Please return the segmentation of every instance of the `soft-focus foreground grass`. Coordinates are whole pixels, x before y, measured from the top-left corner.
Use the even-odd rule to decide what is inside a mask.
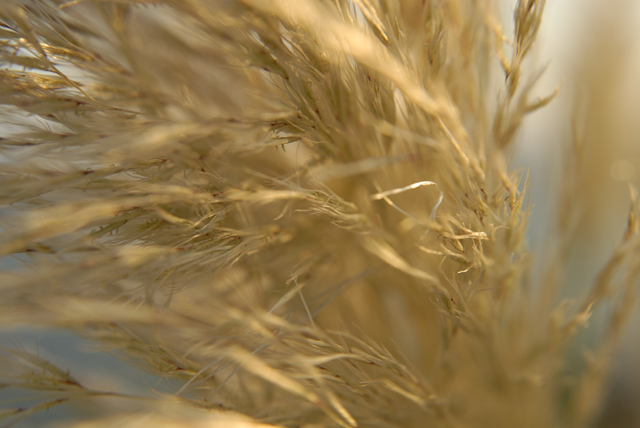
[[[9,0],[0,4],[1,105],[5,131],[0,148],[6,160],[0,166],[3,233],[0,239],[0,257],[16,257],[24,267],[1,272],[0,327],[52,326],[72,330],[176,385],[169,393],[134,397],[99,389],[75,378],[73,365],[59,367],[20,347],[4,350],[0,386],[18,399],[7,401],[0,415],[9,423],[59,404],[121,398],[130,405],[109,407],[109,416],[75,424],[79,427],[125,426],[194,427],[588,427],[598,414],[604,392],[603,383],[634,300],[640,267],[640,235],[635,191],[620,242],[585,293],[570,295],[567,269],[580,227],[584,157],[589,151],[589,140],[579,123],[566,148],[566,173],[560,185],[561,210],[554,216],[552,237],[542,251],[543,267],[534,274],[525,239],[528,214],[526,173],[509,168],[513,141],[525,116],[552,101],[529,95],[543,68],[523,65],[539,29],[545,1],[525,0],[514,5],[514,34],[504,34],[492,1],[346,0],[237,0],[77,1]],[[603,302],[610,306],[600,339],[587,350],[574,341]]]

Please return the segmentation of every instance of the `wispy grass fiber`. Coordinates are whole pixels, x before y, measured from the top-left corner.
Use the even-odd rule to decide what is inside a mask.
[[[559,232],[547,250],[554,255],[540,284],[533,283],[525,238],[527,225],[526,176],[508,167],[511,148],[523,118],[554,98],[532,99],[530,91],[540,73],[522,69],[540,25],[545,0],[519,0],[514,8],[515,34],[503,34],[492,0],[106,0],[100,1],[4,0],[0,5],[0,100],[4,134],[0,143],[1,257],[17,257],[25,267],[0,273],[0,326],[54,325],[85,335],[143,368],[180,383],[172,397],[139,400],[140,413],[78,423],[77,427],[146,426],[171,427],[587,427],[598,413],[603,380],[625,320],[630,312],[640,268],[640,234],[635,193],[626,234],[585,298],[559,302],[567,253],[573,238],[571,203],[558,214]],[[111,394],[81,384],[69,373],[28,352],[14,349],[3,354],[1,388],[40,390],[40,404],[5,409],[0,416],[8,423],[63,402]],[[615,300],[605,341],[587,357],[579,374],[568,369],[570,348],[598,304]],[[570,202],[574,183],[568,167],[563,197]],[[579,160],[580,143],[569,160]]]

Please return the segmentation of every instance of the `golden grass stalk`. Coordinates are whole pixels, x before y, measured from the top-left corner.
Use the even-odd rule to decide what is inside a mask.
[[[608,367],[608,339],[579,377],[567,375],[568,351],[594,308],[606,299],[622,299],[612,314],[609,338],[618,339],[639,272],[640,233],[636,197],[625,236],[586,298],[570,304],[558,301],[562,265],[551,265],[545,286],[531,283],[525,235],[528,210],[525,200],[526,179],[507,166],[511,147],[524,115],[547,104],[553,96],[532,102],[529,93],[537,75],[528,78],[521,66],[537,35],[545,1],[521,0],[515,6],[515,35],[504,35],[492,1],[344,0],[104,0],[100,1],[6,0],[0,7],[0,99],[6,130],[0,144],[4,233],[0,238],[0,256],[18,258],[25,267],[1,272],[0,326],[55,325],[85,335],[147,370],[180,382],[172,398],[139,400],[143,416],[89,421],[77,427],[125,426],[340,427],[585,427],[598,412],[591,399]],[[34,354],[13,350],[4,356],[2,388],[43,390],[49,397],[31,408],[12,408],[0,414],[9,421],[69,400],[113,394],[93,390]],[[558,242],[570,241],[570,231],[562,230]],[[505,83],[495,85],[501,66]]]

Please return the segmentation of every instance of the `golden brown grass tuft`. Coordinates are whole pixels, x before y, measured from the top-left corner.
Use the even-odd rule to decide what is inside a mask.
[[[521,68],[539,29],[544,0],[521,0],[515,7],[515,35],[504,35],[492,1],[410,0],[105,0],[101,1],[7,0],[0,7],[0,101],[5,124],[13,123],[0,142],[3,221],[8,225],[0,238],[0,256],[18,255],[26,267],[1,273],[0,326],[55,325],[81,333],[132,359],[146,369],[182,383],[172,398],[140,401],[149,418],[95,421],[77,427],[149,423],[155,426],[296,427],[586,427],[599,409],[592,405],[630,306],[640,267],[637,197],[633,196],[627,232],[585,299],[560,303],[564,247],[571,241],[571,210],[563,211],[555,258],[542,285],[531,283],[525,235],[528,210],[525,200],[526,178],[508,168],[511,145],[525,115],[547,104],[553,96],[535,101],[528,94],[536,80]],[[92,390],[37,356],[11,350],[2,366],[2,387],[45,391],[46,398],[34,407],[2,411],[8,421],[66,401],[110,394]],[[567,376],[567,353],[595,307],[610,298],[617,299],[605,341],[579,375]],[[497,67],[503,68],[504,84],[496,89]],[[572,194],[571,179],[567,177],[566,198]]]

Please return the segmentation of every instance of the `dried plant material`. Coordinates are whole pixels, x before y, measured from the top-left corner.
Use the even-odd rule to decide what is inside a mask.
[[[18,258],[25,266],[0,273],[0,326],[58,326],[83,335],[145,370],[176,382],[172,397],[142,399],[89,389],[63,370],[26,351],[6,351],[0,370],[2,389],[44,391],[38,404],[4,410],[0,414],[9,424],[59,403],[111,395],[138,403],[141,412],[76,423],[75,427],[138,426],[179,427],[588,427],[600,377],[611,363],[606,351],[618,340],[640,272],[640,238],[637,197],[633,199],[628,231],[586,299],[557,303],[562,266],[551,266],[546,285],[531,288],[525,234],[528,208],[525,202],[526,177],[509,169],[509,148],[526,114],[549,103],[552,96],[531,103],[529,93],[540,74],[528,75],[521,65],[540,29],[544,0],[517,1],[513,42],[501,31],[492,1],[342,0],[103,0],[99,1],[7,0],[0,7],[0,102],[7,127],[0,141],[1,256]],[[570,377],[566,370],[573,340],[587,325],[593,309],[608,300],[620,302],[611,316],[610,335],[579,376]],[[504,68],[504,87],[493,92],[494,65]],[[557,238],[570,242],[569,227]]]

